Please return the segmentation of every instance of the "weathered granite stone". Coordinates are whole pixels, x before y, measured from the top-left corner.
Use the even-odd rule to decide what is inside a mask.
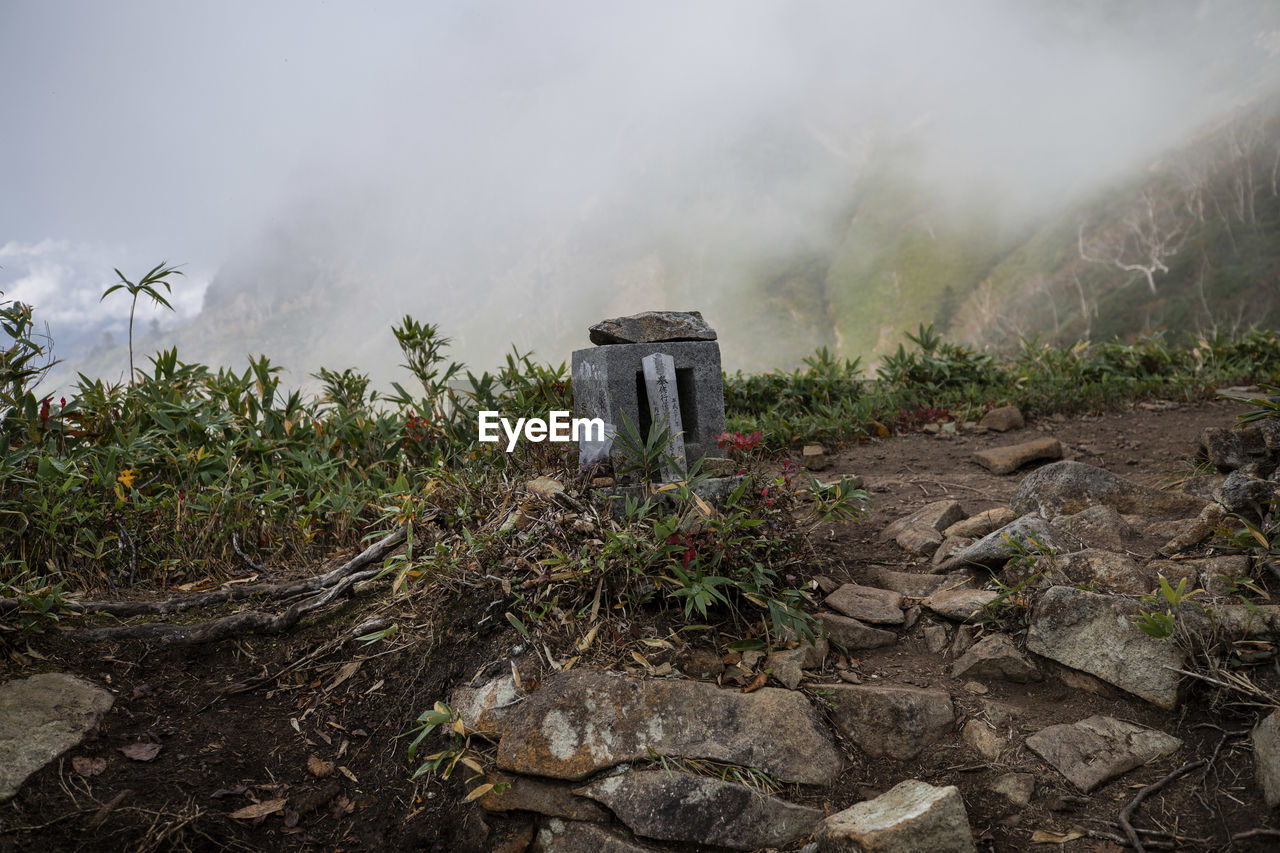
[[[939,654],[946,648],[948,641],[948,636],[946,627],[938,624],[931,624],[925,626],[922,631],[925,645],[928,650],[934,654]]]
[[[1021,429],[1025,426],[1024,418],[1018,407],[1011,405],[992,409],[978,422],[981,427],[999,432]]]
[[[1010,474],[1022,467],[1036,461],[1062,459],[1062,447],[1059,441],[1053,438],[1042,438],[1015,445],[993,448],[975,452],[972,457],[973,461],[996,475]]]
[[[781,847],[807,835],[823,816],[820,810],[793,804],[737,783],[677,771],[655,770],[635,770],[610,776],[576,790],[583,795],[600,801],[637,835],[654,839],[748,850],[770,847]]]
[[[1045,520],[1032,515],[1026,515],[989,534],[971,545],[958,551],[938,566],[937,571],[951,571],[977,566],[999,569],[1016,553],[1011,543],[1018,543],[1027,550],[1035,549],[1037,541],[1048,549],[1063,551],[1072,550],[1068,541]]]
[[[1095,505],[1111,506],[1122,514],[1181,517],[1197,514],[1205,505],[1201,499],[1182,493],[1166,492],[1132,482],[1103,469],[1077,461],[1066,460],[1052,463],[1036,470],[1024,478],[1009,506],[1019,514],[1036,513],[1047,518],[1074,514]]]
[[[644,394],[642,358],[657,353],[669,354],[675,361],[677,392],[683,424],[687,462],[691,465],[706,455],[717,455],[716,437],[724,431],[723,378],[718,344],[711,341],[605,345],[573,351],[572,362],[575,414],[579,418],[601,418],[616,431],[623,426],[623,413],[638,426],[642,436],[647,436],[650,423],[649,407]],[[615,442],[611,452],[615,458],[619,452]]]
[[[829,784],[840,771],[841,759],[830,736],[806,698],[800,692],[766,687],[748,694],[722,689],[704,682],[636,679],[614,676],[599,670],[575,669],[551,677],[507,718],[496,758],[499,769],[510,772],[575,780],[619,763],[652,758],[653,753],[703,759],[760,768],[782,780],[811,784]]]
[[[902,572],[885,569],[880,569],[871,573],[871,578],[878,587],[896,592],[905,597],[923,598],[942,588],[958,587],[972,581],[974,576],[968,572],[959,572],[943,575],[930,573]]]
[[[23,679],[9,681],[0,686],[0,803],[14,796],[29,776],[81,742],[113,704],[114,696],[108,691],[66,673],[42,673]]]
[[[657,853],[658,848],[637,842],[628,836],[625,831],[597,823],[568,821],[552,818],[537,832],[532,849],[536,853]]]
[[[826,639],[820,638],[814,643],[803,642],[794,649],[777,650],[770,653],[766,660],[766,669],[770,669],[774,678],[789,689],[796,689],[803,677],[803,669],[820,668],[828,651],[828,643]]]
[[[1257,516],[1256,508],[1261,507],[1265,513],[1270,503],[1277,495],[1277,491],[1280,487],[1277,483],[1248,474],[1242,470],[1237,470],[1230,473],[1215,492],[1214,499],[1229,512],[1236,513],[1253,510]]]
[[[823,446],[819,444],[812,444],[803,446],[801,453],[801,464],[810,471],[822,471],[829,467],[830,463],[830,457]]]
[[[1057,770],[1081,791],[1087,793],[1105,781],[1177,750],[1183,744],[1180,740],[1157,730],[1148,729],[1108,716],[1093,716],[1072,724],[1058,724],[1041,730],[1027,739],[1027,746]]]
[[[962,730],[962,740],[980,756],[988,762],[994,762],[998,759],[1003,747],[1003,743],[997,734],[983,722],[975,719],[967,721]]]
[[[521,702],[521,694],[511,675],[503,675],[477,687],[457,687],[451,695],[451,705],[468,730],[486,734],[495,734],[501,730],[503,720],[514,706]]]
[[[917,780],[906,780],[881,796],[854,805],[825,819],[814,834],[820,853],[976,853],[962,797],[955,786],[938,788]]]
[[[1035,653],[1088,673],[1170,711],[1177,706],[1180,675],[1165,667],[1184,668],[1185,655],[1175,644],[1146,635],[1131,620],[1140,608],[1137,602],[1056,585],[1044,593],[1034,610],[1026,647]]]
[[[1198,455],[1203,458],[1220,471],[1226,472],[1241,468],[1252,462],[1268,462],[1269,455],[1265,437],[1262,431],[1255,426],[1244,426],[1236,428],[1208,427],[1202,433]]]
[[[1010,802],[1019,806],[1025,806],[1029,804],[1035,792],[1036,787],[1034,774],[1015,772],[1003,775],[989,784],[988,789],[1002,796]]]
[[[1047,571],[1053,569],[1051,576],[1059,585],[1097,585],[1105,592],[1127,594],[1140,594],[1148,592],[1151,587],[1149,578],[1154,577],[1154,573],[1148,572],[1130,556],[1092,548],[1037,560],[1036,570]]]
[[[844,584],[825,599],[825,604],[845,615],[866,623],[898,625],[903,623],[905,618],[902,609],[902,596],[893,591],[853,584]]]
[[[1275,711],[1261,720],[1252,730],[1251,737],[1254,753],[1255,777],[1264,795],[1265,802],[1270,809],[1280,805],[1280,711]]]
[[[939,565],[955,553],[972,544],[974,540],[972,537],[947,535],[943,537],[942,541],[933,552],[931,560],[935,565]]]
[[[996,507],[956,522],[944,530],[944,536],[949,537],[954,536],[972,538],[980,538],[1015,520],[1017,516],[1008,507]]]
[[[817,618],[831,641],[849,650],[876,648],[895,644],[898,636],[890,631],[872,627],[852,618],[832,613],[818,613]]]
[[[500,793],[494,788],[479,798],[478,803],[484,809],[497,812],[518,811],[536,812],[547,816],[564,818],[569,820],[607,822],[611,820],[609,812],[592,799],[574,793],[571,784],[532,777],[514,776],[498,773],[490,773],[487,781],[497,786],[505,786]]]
[[[937,614],[953,621],[968,622],[976,622],[983,614],[983,608],[1000,596],[997,591],[968,588],[938,590],[923,601],[924,607]]]
[[[1195,547],[1208,538],[1216,531],[1226,511],[1217,503],[1209,503],[1203,508],[1194,521],[1181,532],[1177,533],[1158,549],[1158,553],[1167,556],[1172,556]]]
[[[699,311],[682,312],[674,311],[648,311],[630,316],[603,320],[591,326],[589,332],[590,341],[597,345],[606,345],[684,341],[717,341],[717,334],[705,321]]]
[[[883,541],[895,540],[905,529],[916,527],[927,529],[939,534],[953,524],[965,517],[963,509],[958,501],[948,499],[932,502],[893,522],[882,530],[880,537]]]
[[[917,525],[905,529],[898,534],[895,541],[901,548],[911,554],[924,557],[931,557],[939,548],[943,540],[942,535],[931,529]]]
[[[1113,506],[1093,506],[1074,514],[1061,516],[1053,520],[1054,528],[1092,548],[1117,550],[1127,547],[1140,538],[1138,533],[1120,514]]]
[[[1042,676],[1039,670],[1017,647],[1005,634],[993,634],[976,643],[955,663],[951,675],[956,678],[985,678],[1021,683],[1040,680]]]
[[[944,736],[954,723],[954,711],[950,697],[945,691],[886,685],[839,685],[831,688],[834,692],[829,698],[834,705],[832,716],[838,728],[870,756],[904,760],[912,758]]]

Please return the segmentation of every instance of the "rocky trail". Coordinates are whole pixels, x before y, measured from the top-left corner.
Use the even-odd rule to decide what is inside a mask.
[[[1267,850],[1280,848],[1280,736],[1277,608],[1264,597],[1277,579],[1246,556],[1221,553],[1213,536],[1227,510],[1246,514],[1275,494],[1280,429],[1231,429],[1241,404],[1221,401],[1200,404],[1146,403],[1101,416],[990,423],[1000,429],[923,432],[802,458],[823,479],[856,474],[876,502],[866,519],[828,527],[812,582],[827,640],[770,653],[713,648],[655,632],[611,668],[567,661],[574,648],[534,652],[514,630],[475,631],[490,601],[480,591],[460,588],[449,613],[365,613],[356,600],[336,616],[279,637],[249,637],[213,646],[157,650],[132,640],[86,646],[55,630],[8,651],[0,704],[0,850],[217,849],[648,851],[652,850],[963,851]],[[400,734],[438,699],[451,704],[492,788],[429,777],[415,786]],[[1153,637],[1137,626],[1162,578],[1200,591],[1170,611],[1173,637]],[[409,631],[372,646],[354,639],[400,619],[448,622],[445,643],[433,653]],[[1194,459],[1208,428],[1207,462]]]

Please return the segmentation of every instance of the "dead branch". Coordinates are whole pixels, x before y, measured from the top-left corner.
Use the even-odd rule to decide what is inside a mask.
[[[1132,825],[1130,820],[1134,812],[1145,798],[1161,789],[1168,783],[1208,763],[1204,758],[1186,764],[1168,774],[1161,779],[1142,789],[1119,814],[1118,820],[1131,846],[1135,849],[1136,853],[1145,853],[1145,849],[1138,833]]]
[[[323,575],[275,584],[249,584],[225,587],[201,593],[183,595],[156,602],[126,600],[82,601],[67,601],[66,608],[78,614],[100,613],[124,618],[144,615],[165,616],[222,603],[256,597],[268,600],[288,598],[326,588],[367,565],[380,560],[405,541],[408,528],[401,526],[341,566]],[[0,599],[0,614],[17,611],[24,605],[19,599]]]

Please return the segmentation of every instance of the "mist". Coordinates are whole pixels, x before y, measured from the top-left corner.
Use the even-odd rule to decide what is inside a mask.
[[[173,314],[139,306],[139,349],[176,345],[183,359],[228,362],[266,351],[299,380],[318,368],[355,366],[385,381],[398,361],[389,326],[405,313],[440,325],[469,364],[489,368],[511,344],[556,363],[587,342],[585,326],[598,318],[652,308],[701,309],[720,332],[728,369],[788,366],[811,345],[801,324],[752,315],[750,281],[762,266],[827,245],[848,220],[870,172],[909,182],[950,216],[990,208],[1010,227],[1048,214],[1145,164],[1197,128],[1276,86],[1279,15],[1267,2],[1044,2],[367,3],[10,2],[0,8],[0,78],[9,125],[0,140],[5,202],[0,209],[0,291],[33,304],[69,363],[118,376],[127,302],[97,299],[118,268],[137,275],[163,260],[184,265]]]

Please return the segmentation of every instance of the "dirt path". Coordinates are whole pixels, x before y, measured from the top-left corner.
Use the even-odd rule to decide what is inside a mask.
[[[9,679],[47,670],[69,671],[116,691],[116,703],[91,740],[31,778],[13,801],[0,807],[0,851],[107,850],[334,850],[487,849],[478,808],[458,804],[454,786],[410,783],[401,734],[418,714],[521,640],[505,627],[478,640],[469,627],[490,601],[464,589],[451,612],[424,601],[419,610],[386,614],[418,629],[402,636],[425,637],[436,627],[445,632],[441,650],[429,655],[426,641],[396,638],[368,646],[354,641],[355,625],[369,616],[354,605],[285,638],[255,637],[202,649],[157,652],[130,642],[84,648],[54,631],[8,651],[0,676]],[[997,761],[978,761],[958,736],[916,760],[899,763],[856,758],[822,805],[836,810],[909,778],[961,786],[975,831],[996,850],[1026,850],[1031,829],[1062,830],[1085,817],[1113,820],[1136,788],[1162,776],[1193,750],[1210,750],[1220,735],[1212,726],[1240,727],[1233,710],[1196,708],[1175,718],[1089,678],[1052,677],[1032,685],[958,683],[946,672],[951,659],[928,651],[917,629],[893,647],[865,652],[855,666],[863,681],[887,681],[952,690],[961,719],[982,719],[996,729],[1005,745]],[[1164,485],[1192,471],[1188,461],[1203,427],[1230,425],[1236,404],[1208,403],[1154,411],[1139,407],[1103,416],[1051,419],[1015,433],[936,438],[920,433],[840,450],[823,477],[856,473],[868,483],[877,506],[866,521],[832,528],[824,545],[837,580],[862,580],[878,566],[909,570],[916,561],[875,535],[886,523],[933,499],[956,498],[972,513],[1008,502],[1021,476],[994,477],[968,460],[973,451],[1047,434],[1060,438],[1070,456],[1153,485]],[[1098,712],[1169,731],[1188,744],[1178,755],[1125,775],[1082,799],[1022,745],[1026,735],[1054,722],[1072,722]],[[1242,781],[1253,773],[1248,753],[1228,746],[1204,786],[1181,785],[1180,794],[1156,795],[1143,806],[1145,816],[1192,838],[1214,838],[1259,825],[1262,805]],[[1016,770],[1035,774],[1042,786],[1031,806],[1011,807],[985,787],[997,777]],[[286,815],[255,820],[228,816],[244,806],[284,798]],[[142,741],[163,745],[152,761],[131,761],[120,748]],[[76,771],[74,758],[105,759],[105,768],[90,776]],[[1118,850],[1087,837],[1066,846],[1068,850]],[[256,689],[236,690],[257,676],[276,676]]]

